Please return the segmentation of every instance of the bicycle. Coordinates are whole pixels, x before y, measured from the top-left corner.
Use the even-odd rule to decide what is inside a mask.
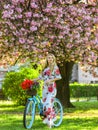
[[[26,129],[30,129],[33,125],[35,117],[36,111],[36,105],[38,108],[39,114],[42,120],[44,118],[43,109],[43,105],[41,97],[37,94],[36,95],[32,95],[31,97],[27,99],[27,102],[24,110],[23,119],[23,124]],[[62,124],[63,114],[63,108],[61,103],[60,103],[59,99],[55,98],[54,99],[53,104],[53,108],[55,112],[56,118],[53,123],[53,126],[56,127],[60,126],[61,122]]]

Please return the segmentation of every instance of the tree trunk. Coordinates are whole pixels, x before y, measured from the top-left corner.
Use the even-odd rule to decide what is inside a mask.
[[[64,107],[74,107],[70,101],[70,90],[69,83],[71,75],[72,69],[72,68],[74,64],[73,62],[65,62],[64,61],[63,66],[58,65],[59,67],[62,78],[61,80],[57,81],[57,98],[59,98],[61,102]]]

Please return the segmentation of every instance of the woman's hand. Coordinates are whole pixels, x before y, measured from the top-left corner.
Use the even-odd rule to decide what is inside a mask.
[[[48,85],[50,82],[50,80],[46,80],[46,81],[43,82]]]
[[[38,78],[32,80],[35,82],[41,80]]]
[[[52,79],[48,79],[50,80],[46,80],[45,83],[46,84],[48,85],[49,84],[52,82],[54,82],[54,80]]]
[[[54,82],[60,79],[56,78],[54,79],[50,79],[45,81],[46,84],[48,84],[52,82]]]

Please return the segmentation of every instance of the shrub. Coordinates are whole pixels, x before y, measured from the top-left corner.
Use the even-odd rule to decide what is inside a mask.
[[[72,83],[74,84],[70,84],[70,91],[71,97],[90,97],[97,96],[98,88],[98,84],[84,84],[80,83],[82,84],[76,83]]]
[[[23,91],[20,85],[23,81],[25,79],[33,79],[38,77],[39,73],[38,69],[34,70],[36,69],[26,68],[20,68],[22,69],[18,72],[8,72],[5,77],[4,81],[2,85],[2,88],[4,92],[5,96],[14,101],[18,103],[17,104],[21,105],[25,104],[25,102],[28,96],[25,90],[24,89]],[[38,95],[39,93],[41,97],[41,86],[39,91],[38,89]]]

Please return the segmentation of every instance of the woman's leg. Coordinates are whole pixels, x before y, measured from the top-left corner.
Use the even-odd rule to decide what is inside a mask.
[[[54,88],[54,91],[50,93],[51,92],[47,92],[46,96],[47,95],[45,98],[42,99],[45,99],[43,103],[44,113],[46,116],[45,121],[44,119],[44,123],[46,123],[51,127],[53,124],[53,119],[55,115],[53,108],[53,104],[54,96],[56,96],[56,88]]]

